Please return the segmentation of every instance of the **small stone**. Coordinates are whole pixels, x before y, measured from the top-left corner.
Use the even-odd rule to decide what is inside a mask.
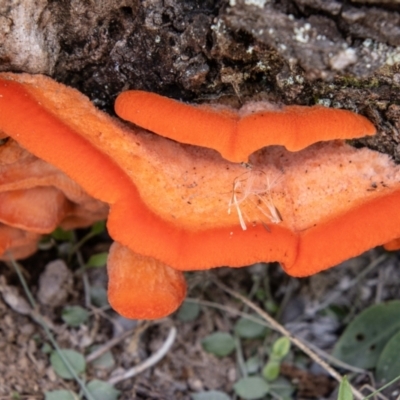
[[[68,268],[64,261],[60,260],[56,260],[49,263],[46,267],[44,273],[40,276],[39,283],[38,299],[41,304],[55,307],[64,304],[72,285],[72,273]]]
[[[25,298],[21,296],[16,287],[8,286],[4,286],[2,292],[3,298],[6,304],[16,312],[23,315],[27,315],[31,313],[31,308]]]
[[[188,385],[191,390],[199,392],[200,391],[204,390],[204,386],[201,380],[197,378],[193,377],[188,379]]]

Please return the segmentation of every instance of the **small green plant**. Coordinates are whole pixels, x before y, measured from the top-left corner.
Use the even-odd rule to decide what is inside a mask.
[[[334,348],[333,355],[337,358],[349,364],[360,368],[369,369],[376,369],[376,377],[379,382],[385,383],[399,375],[399,362],[397,356],[392,356],[400,353],[400,301],[395,300],[384,303],[373,305],[364,310],[348,325]]]
[[[277,339],[272,346],[272,350],[268,361],[262,370],[262,374],[264,378],[268,381],[273,381],[277,379],[279,375],[282,361],[287,355],[289,353],[291,345],[289,339],[285,337],[280,337],[282,338]]]
[[[107,382],[95,379],[89,382],[85,382],[86,364],[84,356],[79,352],[72,349],[61,349],[44,319],[38,315],[36,319],[45,332],[51,346],[47,343],[43,344],[42,351],[46,354],[50,353],[50,363],[56,374],[63,379],[68,380],[75,380],[81,388],[81,394],[66,390],[57,390],[45,392],[45,400],[77,400],[83,398],[89,400],[117,400],[120,392],[113,387],[113,385]],[[94,224],[90,232],[79,242],[74,244],[75,238],[73,234],[57,229],[52,236],[54,240],[67,240],[72,250],[72,254],[76,253],[83,244],[92,237],[100,233],[104,230],[104,222]],[[88,321],[89,315],[88,311],[84,308],[80,306],[65,306],[62,312],[62,318],[65,323],[72,327],[78,327]],[[37,310],[37,305],[21,271],[17,262],[11,261],[14,267],[32,308]],[[91,257],[88,262],[81,267],[82,272],[87,268],[105,266],[106,253],[100,253]],[[111,364],[108,356],[107,365]]]
[[[210,335],[209,335],[202,340],[202,345],[205,351],[213,354],[219,357],[224,357],[230,354],[235,350],[236,346],[235,340],[231,334],[224,332],[216,332]]]
[[[89,312],[84,308],[80,306],[66,306],[63,310],[61,316],[64,322],[68,325],[72,327],[77,327],[83,324],[88,320],[89,316]]]
[[[282,360],[288,355],[291,347],[289,338],[281,337],[274,342],[271,347],[268,359],[260,373],[261,360],[257,357],[253,357],[248,359],[245,364],[245,375],[235,383],[234,388],[235,393],[244,399],[249,400],[262,398],[269,393],[274,397],[285,399],[290,399],[293,392],[293,388],[289,381],[280,376],[280,368]]]
[[[289,354],[291,345],[289,339],[285,337],[280,337],[272,345],[269,351],[269,358],[262,369],[262,359],[257,355],[250,357],[246,360],[243,360],[241,368],[243,375],[233,386],[234,392],[243,399],[249,400],[262,398],[267,394],[284,399],[290,399],[293,392],[293,387],[287,380],[280,376],[280,368],[282,360]],[[235,350],[239,359],[242,357],[241,350],[242,345],[241,340],[265,340],[270,333],[264,322],[252,316],[248,318],[244,316],[237,321],[233,329],[234,335],[227,332],[214,332],[203,339],[202,344],[204,350],[219,357],[223,357],[231,355]],[[199,399],[209,400],[223,398],[224,393],[220,392],[216,393],[202,392],[191,397],[195,400]]]
[[[78,352],[74,350],[68,349],[58,349],[53,351],[50,357],[50,362],[53,368],[57,375],[64,379],[74,379],[75,376],[83,373],[86,369],[86,363],[83,355]],[[64,361],[68,360],[69,365]]]
[[[352,400],[354,399],[352,391],[351,386],[346,376],[344,376],[340,383],[337,400]]]

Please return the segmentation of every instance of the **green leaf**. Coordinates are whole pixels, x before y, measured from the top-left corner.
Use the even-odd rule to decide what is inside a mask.
[[[241,317],[236,323],[234,329],[234,333],[241,338],[250,339],[259,338],[265,336],[267,329],[266,327],[258,323],[248,319]]]
[[[231,400],[231,398],[226,394],[224,392],[211,390],[213,391],[205,391],[197,393],[191,395],[192,400]]]
[[[353,400],[353,396],[352,392],[351,387],[346,376],[345,375],[341,381],[339,388],[338,396],[337,400]]]
[[[269,360],[263,369],[262,374],[264,378],[268,381],[273,381],[277,379],[279,375],[280,371],[280,361],[276,360]]]
[[[295,390],[295,388],[289,380],[281,376],[279,376],[274,382],[269,384],[270,386],[270,393],[272,393],[276,395],[271,397],[275,398],[279,398],[281,400],[287,400],[285,399],[292,400],[293,398],[293,394]]]
[[[76,374],[79,374],[85,371],[86,367],[86,363],[84,357],[79,353],[73,350],[67,349],[63,349],[60,351],[67,360],[68,360]],[[57,375],[65,379],[72,379],[74,378],[60,356],[56,350],[51,354],[50,361],[52,366]]]
[[[379,382],[383,384],[391,381],[396,378],[400,375],[400,330],[389,340],[380,355],[377,363],[376,372],[376,377]]]
[[[202,345],[204,350],[215,355],[219,357],[223,357],[228,355],[233,352],[236,346],[234,338],[229,333],[221,332],[217,332],[205,337],[202,341]]]
[[[62,313],[62,317],[63,321],[72,327],[77,327],[86,322],[89,316],[89,315],[88,311],[80,306],[67,306],[63,309]]]
[[[258,372],[261,366],[261,361],[258,355],[251,357],[245,361],[245,366],[248,375],[256,374],[254,373]]]
[[[100,286],[91,286],[90,289],[90,297],[93,304],[98,307],[104,307],[109,305],[107,294],[107,292],[105,288]]]
[[[51,235],[55,240],[71,242],[74,238],[73,231],[66,231],[59,227],[57,227],[52,233]]]
[[[291,345],[289,338],[285,337],[281,337],[275,341],[272,347],[272,356],[277,359],[282,360],[289,353]]]
[[[103,267],[107,265],[107,261],[108,253],[109,252],[105,251],[104,252],[96,254],[94,254],[91,256],[90,256],[89,260],[86,265],[87,267],[94,268],[99,268]]]
[[[46,391],[45,394],[45,400],[77,400],[79,396],[75,393],[68,390],[56,390],[54,391]]]
[[[91,362],[91,364],[94,368],[101,369],[110,369],[114,367],[115,365],[115,360],[113,354],[110,352],[112,351],[108,351],[103,354]],[[102,346],[98,345],[95,345],[91,347],[90,351],[93,352]]]
[[[86,267],[93,267],[97,268],[100,267],[104,267],[107,263],[108,252],[100,252],[102,253],[95,254],[91,256],[90,257],[86,265],[88,266]]]
[[[53,350],[51,346],[46,342],[42,345],[41,350],[44,354],[48,354],[52,352]]]
[[[96,235],[101,233],[104,232],[105,228],[105,221],[99,221],[95,223],[92,226],[90,233],[92,235]]]
[[[383,349],[389,340],[396,332],[400,330],[400,301],[397,300],[372,306],[360,313],[347,327],[334,348],[333,356],[351,365],[366,369],[374,368]]]
[[[112,385],[107,382],[102,381],[98,380],[92,380],[87,384],[87,388],[88,390],[96,400],[116,400],[121,392],[120,391],[115,389]]]
[[[276,314],[279,308],[278,304],[272,300],[269,299],[264,302],[264,307],[266,311],[270,314]]]
[[[233,388],[236,394],[244,399],[248,400],[259,399],[266,395],[269,391],[270,387],[261,377],[246,377],[241,379],[234,384]]]
[[[181,321],[185,322],[189,322],[194,320],[199,316],[201,309],[199,303],[184,302],[177,312],[177,318]]]

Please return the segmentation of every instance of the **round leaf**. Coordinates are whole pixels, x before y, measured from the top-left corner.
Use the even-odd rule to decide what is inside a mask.
[[[278,398],[282,400],[293,399],[293,394],[295,390],[295,388],[289,380],[281,376],[280,376],[272,383],[270,383],[270,393],[275,395],[274,398]]]
[[[45,400],[76,400],[78,399],[78,395],[70,391],[66,390],[56,390],[54,391],[46,391],[45,394]]]
[[[389,382],[394,379],[400,375],[400,331],[399,331],[389,340],[379,357],[376,369],[376,376],[377,380],[383,384]]]
[[[253,356],[246,360],[245,365],[245,369],[246,367],[247,374],[251,375],[257,373],[259,370],[261,366],[261,361],[259,357],[260,356]]]
[[[286,337],[281,337],[275,341],[272,347],[272,356],[275,358],[280,360],[284,358],[289,352],[291,345],[291,344],[290,340]]]
[[[65,323],[72,327],[77,327],[87,321],[89,314],[87,310],[79,306],[68,306],[63,309],[62,314],[62,318]]]
[[[107,296],[107,292],[105,288],[100,286],[92,286],[90,289],[90,296],[92,303],[98,307],[104,307],[109,305],[108,299]]]
[[[105,221],[97,221],[99,222],[95,222],[92,226],[90,234],[95,235],[99,234],[105,231],[105,227],[106,227]]]
[[[263,369],[262,374],[264,378],[268,381],[273,381],[277,379],[279,375],[280,371],[280,362],[275,360],[270,360],[265,366]]]
[[[231,400],[231,399],[228,395],[223,392],[219,391],[206,391],[197,393],[191,395],[192,400]]]
[[[48,354],[52,352],[53,350],[51,346],[47,343],[45,342],[41,348],[41,350],[44,354]]]
[[[177,312],[177,318],[181,321],[185,322],[189,322],[195,320],[199,315],[201,310],[200,305],[196,303],[184,302]]]
[[[221,332],[217,332],[208,336],[202,340],[202,345],[204,350],[215,355],[219,357],[223,357],[228,355],[233,352],[236,346],[234,338],[229,333]]]
[[[87,384],[87,388],[89,392],[90,392],[94,399],[99,400],[115,400],[119,397],[120,391],[115,389],[112,385],[107,382],[102,381],[98,380],[93,380]]]
[[[74,236],[73,231],[66,231],[59,227],[58,227],[52,232],[51,236],[56,240],[62,241],[66,241],[70,242],[73,240]]]
[[[400,330],[400,301],[397,300],[372,306],[360,313],[347,327],[334,348],[333,356],[351,365],[366,369],[374,368],[383,349],[393,335]]]
[[[236,382],[233,387],[236,394],[244,399],[248,400],[259,399],[266,395],[269,391],[269,385],[260,377],[245,377]]]
[[[100,267],[104,267],[107,263],[108,252],[104,252],[96,254],[95,254],[91,256],[90,257],[87,263],[87,267],[93,267],[97,268]]]
[[[79,353],[73,350],[67,349],[62,349],[60,351],[64,357],[68,360],[76,374],[79,374],[85,371],[86,363],[84,357]],[[61,377],[65,379],[73,379],[73,376],[56,350],[51,354],[50,361],[52,366],[55,372]]]
[[[266,327],[251,320],[244,318],[240,318],[236,323],[234,329],[235,334],[241,338],[250,339],[263,337],[268,329]]]
[[[98,357],[94,360],[91,363],[92,366],[97,369],[110,369],[114,367],[115,365],[115,360],[113,355],[110,350],[105,352],[105,353]],[[96,345],[91,347],[90,351],[93,352],[102,346]]]

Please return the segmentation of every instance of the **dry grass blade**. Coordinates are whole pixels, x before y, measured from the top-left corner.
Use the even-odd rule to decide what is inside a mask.
[[[92,395],[88,390],[85,384],[78,376],[76,372],[68,359],[64,355],[44,319],[38,314],[36,322],[39,323],[45,332],[49,340],[68,370],[80,387],[88,400],[95,400]],[[10,257],[12,264],[17,274],[26,295],[33,310],[37,310],[37,305],[35,300],[22,274],[19,266],[17,262]]]
[[[86,362],[91,362],[98,358],[108,351],[113,347],[118,344],[125,339],[133,335],[135,332],[137,328],[136,327],[132,329],[127,331],[115,338],[109,341],[105,344],[96,350],[89,354],[86,358]]]
[[[283,326],[262,309],[239,293],[229,288],[215,278],[213,282],[220,288],[227,293],[243,302],[243,303],[256,312],[259,316],[265,320],[277,331],[287,338],[297,347],[310,357],[310,358],[324,369],[335,379],[340,383],[342,381],[343,377],[320,357],[300,340],[295,337]],[[364,399],[362,393],[352,386],[350,386],[355,397],[360,400]]]
[[[133,377],[156,364],[166,355],[172,346],[175,341],[177,333],[177,329],[175,327],[171,327],[167,338],[164,343],[159,350],[152,355],[142,363],[130,369],[121,375],[116,376],[109,379],[108,382],[113,385],[122,381]]]
[[[209,301],[191,298],[186,298],[185,302],[198,304],[207,307],[209,307],[227,312],[233,315],[241,317],[248,320],[264,326],[273,330],[277,330],[263,319],[261,319],[245,312],[240,311],[235,308]],[[352,366],[342,361],[341,361],[309,342],[305,342],[306,346],[310,347],[312,351],[318,354],[321,358],[328,360],[332,364],[345,369],[351,372],[369,375],[371,379],[373,378],[372,374],[368,371],[363,369]]]

